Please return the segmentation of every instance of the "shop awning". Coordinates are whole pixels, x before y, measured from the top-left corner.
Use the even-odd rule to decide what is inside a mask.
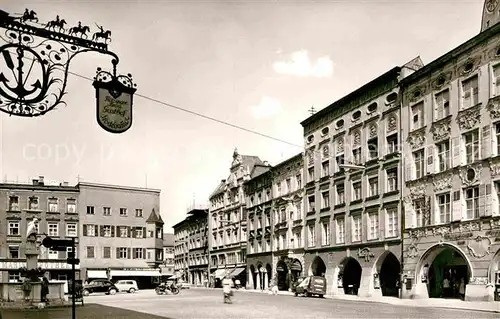
[[[297,260],[296,260],[290,265],[290,269],[293,271],[300,271],[298,272],[302,271],[302,267],[299,261]]]
[[[234,270],[232,269],[233,268],[229,269],[225,268],[227,269],[217,269],[214,273],[213,275],[214,277],[219,279],[225,276],[226,272],[227,274],[228,272]]]
[[[88,270],[87,273],[87,278],[98,279],[106,279],[108,278],[105,270]]]
[[[231,277],[235,277],[239,275],[241,273],[247,268],[245,267],[236,267],[230,274]]]
[[[160,271],[158,270],[111,270],[111,277],[120,276],[126,277],[139,276],[157,277],[161,276]]]

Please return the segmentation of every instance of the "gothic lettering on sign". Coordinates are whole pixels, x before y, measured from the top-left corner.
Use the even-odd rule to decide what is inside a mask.
[[[482,258],[490,254],[491,252],[490,250],[492,242],[491,241],[488,237],[477,236],[476,238],[469,240],[469,242],[467,248],[470,255],[475,257],[478,258]]]

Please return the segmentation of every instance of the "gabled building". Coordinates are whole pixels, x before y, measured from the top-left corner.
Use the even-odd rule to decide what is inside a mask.
[[[255,165],[260,165],[265,164],[256,156],[240,155],[235,148],[233,155],[229,176],[221,181],[209,198],[210,202],[209,217],[209,233],[211,237],[209,241],[209,246],[211,277],[210,281],[216,285],[224,275],[230,275],[234,278],[240,280],[241,285],[245,286],[247,281],[246,274],[247,230],[247,215],[245,199],[243,188],[243,182],[250,179],[250,174]]]

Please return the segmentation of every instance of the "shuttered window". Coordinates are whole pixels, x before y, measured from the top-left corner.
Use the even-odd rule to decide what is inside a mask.
[[[479,186],[469,188],[465,189],[466,211],[466,219],[474,219],[479,218]]]
[[[476,75],[462,82],[462,105],[463,109],[471,107],[477,104],[478,104],[478,76]]]

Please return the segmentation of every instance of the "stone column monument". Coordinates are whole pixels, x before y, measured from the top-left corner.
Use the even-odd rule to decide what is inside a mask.
[[[25,249],[25,254],[27,262],[27,271],[33,270],[38,268],[38,260],[39,250],[36,246],[37,234],[37,230],[38,220],[39,219],[35,218],[28,223],[27,230],[27,237]]]

